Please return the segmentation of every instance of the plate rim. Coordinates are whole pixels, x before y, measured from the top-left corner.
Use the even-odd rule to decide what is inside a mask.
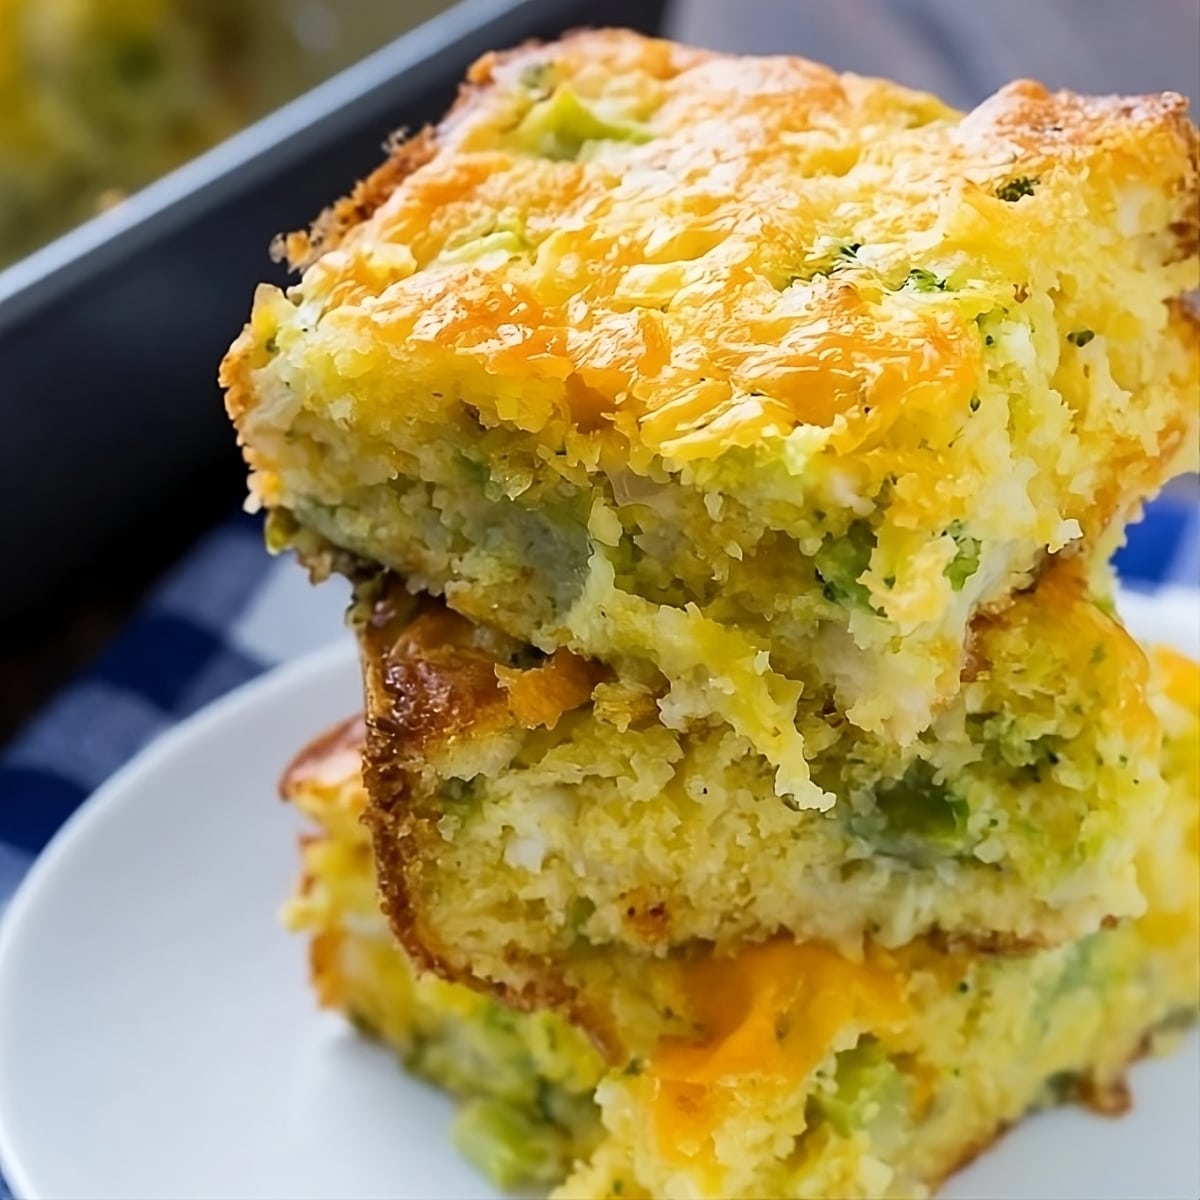
[[[154,773],[192,740],[246,711],[268,703],[275,694],[312,685],[315,681],[350,667],[356,656],[355,642],[344,637],[296,659],[274,666],[209,703],[152,740],[91,793],[66,820],[35,859],[0,915],[0,1009],[5,1008],[12,984],[4,982],[16,973],[5,968],[27,916],[58,876],[61,860],[68,858],[125,795],[136,796],[136,783],[141,776]],[[22,1167],[22,1156],[11,1139],[10,1126],[0,1108],[0,1173],[16,1200],[41,1200],[41,1194]]]

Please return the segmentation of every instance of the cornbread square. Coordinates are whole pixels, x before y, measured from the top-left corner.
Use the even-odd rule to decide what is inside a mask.
[[[841,958],[819,944],[770,943],[744,948],[731,959],[692,962],[684,968],[677,1007],[699,1019],[697,1032],[660,1039],[636,1069],[610,1073],[596,1090],[609,1137],[555,1195],[561,1200],[625,1197],[824,1198],[922,1197],[1031,1109],[1077,1098],[1110,1115],[1124,1111],[1130,1100],[1124,1077],[1128,1062],[1148,1051],[1168,1049],[1200,1009],[1200,678],[1196,664],[1167,650],[1155,653],[1159,691],[1153,702],[1166,733],[1162,770],[1170,785],[1167,809],[1139,856],[1149,904],[1146,913],[1062,947],[1022,956],[998,956],[915,941],[889,955],[869,949],[861,962]]]
[[[359,765],[364,729],[358,716],[327,732],[300,751],[281,778],[280,794],[314,823],[318,830],[300,836],[301,876],[282,914],[289,929],[308,935],[311,983],[320,1005],[342,1011],[363,1034],[381,1039],[394,1049],[408,1071],[441,1087],[461,1101],[451,1135],[461,1152],[501,1187],[553,1185],[600,1142],[601,1128],[593,1093],[607,1067],[586,1033],[551,1012],[521,1013],[484,994],[417,970],[392,935],[378,903],[369,835],[361,817],[367,803]]]
[[[610,29],[480,59],[446,120],[415,137],[285,251],[303,276],[286,291],[264,286],[221,371],[258,502],[272,512],[272,536],[320,563],[331,547],[395,571],[465,615],[542,649],[655,666],[694,713],[724,718],[775,767],[777,791],[812,802],[805,744],[793,725],[799,692],[829,699],[856,726],[910,745],[959,691],[978,615],[1003,608],[1054,557],[1106,547],[1164,478],[1197,463],[1195,322],[1177,298],[1197,283],[1197,135],[1179,95],[1088,98],[1016,82],[964,116],[925,94],[792,58],[727,57]]]
[[[1174,1033],[1194,1017],[1200,994],[1200,776],[1200,678],[1195,664],[1169,652],[1157,652],[1155,712],[1166,732],[1162,769],[1170,787],[1166,810],[1141,854],[1149,910],[1070,945],[1019,956],[999,956],[918,941],[889,954],[872,947],[857,961],[824,946],[777,941],[738,948],[725,960],[699,954],[677,961],[610,961],[614,991],[647,974],[660,976],[662,999],[681,1015],[664,1036],[665,1016],[653,1011],[633,1034],[637,1049],[591,1046],[578,1025],[551,1011],[521,1012],[458,984],[418,972],[389,934],[376,902],[373,864],[361,815],[367,804],[357,760],[364,732],[356,722],[310,746],[285,777],[284,794],[322,825],[320,835],[304,839],[302,882],[287,911],[291,926],[312,936],[313,979],[319,997],[395,1048],[407,1066],[465,1098],[455,1138],[468,1156],[502,1185],[559,1183],[558,1200],[641,1197],[921,1197],[1030,1108],[1077,1098],[1111,1113],[1128,1103],[1123,1074],[1129,1058],[1170,1046]]]
[[[1145,908],[1135,857],[1161,813],[1165,790],[1159,766],[1161,730],[1150,705],[1146,656],[1118,622],[1088,599],[1075,564],[1059,561],[1027,592],[976,629],[970,680],[917,744],[902,749],[802,701],[798,725],[811,752],[812,783],[837,799],[827,812],[774,794],[770,761],[725,721],[679,715],[664,684],[656,691],[561,649],[549,657],[464,619],[433,599],[415,600],[394,580],[358,616],[367,701],[366,771],[372,802],[367,811],[386,906],[408,951],[444,974],[513,995],[583,1006],[596,986],[590,973],[610,950],[659,957],[700,942],[725,950],[782,932],[858,954],[866,940],[894,948],[922,936],[1004,953],[1069,942]]]

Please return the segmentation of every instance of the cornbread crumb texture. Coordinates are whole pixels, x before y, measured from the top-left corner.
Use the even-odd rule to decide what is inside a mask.
[[[483,59],[449,118],[408,144],[289,252],[308,267],[287,293],[265,286],[221,373],[260,499],[303,545],[304,532],[398,572],[467,615],[545,649],[648,662],[677,682],[691,704],[730,720],[730,694],[747,695],[757,714],[739,729],[772,762],[780,790],[805,792],[805,749],[789,731],[799,688],[826,690],[855,725],[911,743],[958,690],[974,619],[1031,583],[1047,554],[1088,548],[1197,454],[1195,325],[1173,298],[1196,284],[1196,136],[1178,96],[1088,99],[1016,83],[965,117],[897,84],[839,75],[804,60],[731,58],[602,30]]]
[[[368,834],[360,819],[366,803],[359,765],[364,729],[357,717],[315,741],[296,757],[280,784],[282,793],[319,827],[319,833],[301,837],[302,879],[283,913],[288,928],[310,936],[310,971],[314,990],[321,1005],[343,1011],[364,1034],[380,1038],[397,1052],[406,1069],[440,1086],[461,1101],[452,1134],[460,1151],[501,1186],[555,1183],[598,1143],[601,1128],[592,1095],[605,1067],[586,1035],[552,1013],[520,1013],[472,990],[417,971],[391,935],[379,908]]]
[[[770,763],[731,725],[678,710],[670,691],[570,657],[485,644],[490,634],[430,600],[410,601],[396,583],[378,597],[361,630],[368,710],[367,767],[373,802],[368,810],[385,904],[408,951],[452,976],[559,1005],[605,995],[609,980],[592,976],[597,958],[615,947],[657,956],[699,939],[725,947],[783,930],[857,951],[866,937],[891,947],[932,932],[966,944],[1015,949],[1061,944],[1144,908],[1134,855],[1161,813],[1160,727],[1147,697],[1147,658],[1118,623],[1083,595],[1080,575],[1062,565],[977,632],[973,679],[918,746],[902,752],[817,708],[801,708],[813,782],[835,800],[825,811],[774,793]]]
[[[494,1088],[470,1109],[460,1139],[479,1164],[505,1177],[560,1181],[557,1197],[921,1196],[1030,1108],[1078,1097],[1111,1111],[1126,1103],[1125,1064],[1147,1049],[1164,1048],[1195,1013],[1200,994],[1200,865],[1198,861],[1200,673],[1178,654],[1154,652],[1154,704],[1167,735],[1164,756],[1171,798],[1140,863],[1150,887],[1150,911],[1067,946],[1012,957],[943,948],[922,939],[892,953],[872,946],[859,958],[844,957],[825,945],[777,939],[716,958],[702,949],[659,962],[607,956],[614,981],[652,995],[636,1054],[605,1064],[562,1016],[518,1014],[462,986],[415,973],[388,937],[373,901],[371,862],[361,826],[344,820],[368,802],[349,753],[362,731],[327,740],[286,785],[293,801],[324,825],[323,836],[304,846],[305,878],[289,910],[292,926],[314,933],[315,980],[326,1002],[356,1013],[421,1071],[461,1094]]]

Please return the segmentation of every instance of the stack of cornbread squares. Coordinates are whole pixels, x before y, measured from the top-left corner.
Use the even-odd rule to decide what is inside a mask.
[[[292,546],[316,578],[338,569],[353,578],[367,713],[309,746],[285,776],[284,793],[322,827],[306,844],[290,924],[309,933],[318,996],[397,1048],[410,1067],[463,1097],[457,1142],[499,1185],[552,1185],[563,1198],[922,1196],[1030,1108],[1072,1097],[1119,1109],[1127,1063],[1194,1018],[1200,993],[1200,862],[1197,841],[1200,672],[1178,653],[1139,647],[1114,615],[1108,559],[1145,499],[1197,462],[1200,374],[1187,292],[1197,286],[1197,134],[1178,95],[1088,98],[1016,82],[964,117],[927,95],[794,59],[725,57],[619,31],[591,31],[479,60],[443,124],[396,144],[386,164],[282,249],[301,276],[286,292],[264,285],[221,373],[273,548]]]

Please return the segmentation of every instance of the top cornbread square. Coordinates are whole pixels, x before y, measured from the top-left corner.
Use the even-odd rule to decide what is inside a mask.
[[[316,562],[330,546],[396,571],[466,615],[547,650],[563,645],[634,675],[651,670],[668,682],[667,715],[703,712],[726,720],[776,764],[781,794],[803,791],[808,768],[794,716],[801,694],[901,743],[916,737],[969,673],[972,622],[1030,584],[1050,555],[1105,555],[1143,499],[1197,458],[1196,326],[1178,297],[1197,284],[1197,136],[1179,96],[1087,98],[1014,83],[964,117],[924,94],[791,58],[729,58],[617,31],[594,31],[482,59],[445,122],[396,147],[383,167],[285,249],[304,275],[287,292],[264,286],[221,374],[261,503],[278,513],[273,530]]]

